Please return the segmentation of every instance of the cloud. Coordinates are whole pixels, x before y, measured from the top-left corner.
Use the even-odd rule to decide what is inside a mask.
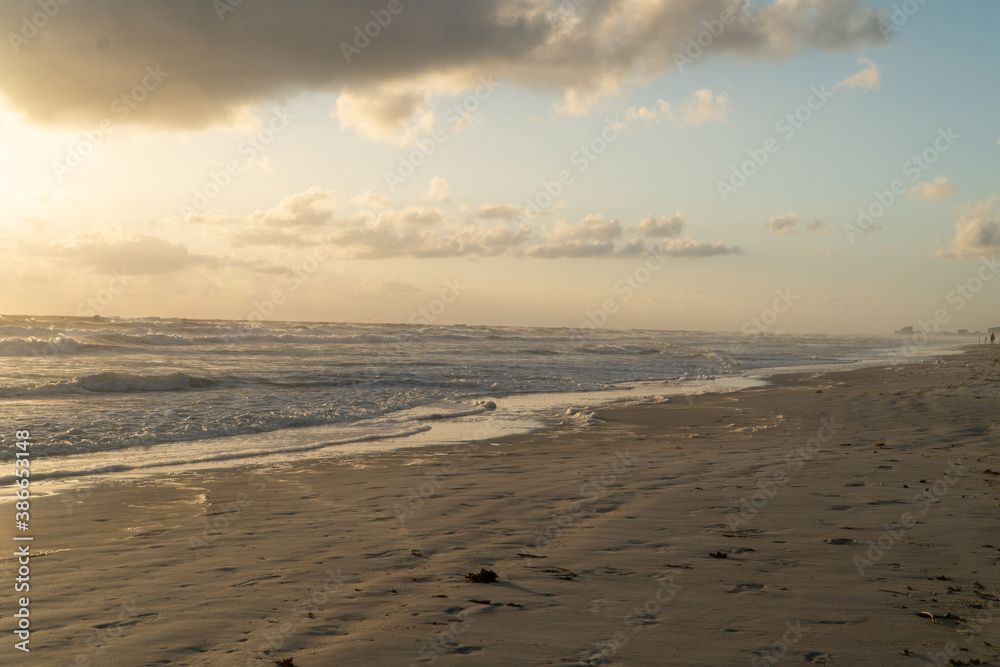
[[[362,211],[349,215],[336,215],[337,200],[331,191],[313,187],[305,191],[285,197],[271,209],[259,210],[241,218],[218,210],[181,219],[183,224],[200,224],[208,232],[227,238],[234,247],[267,246],[277,248],[326,247],[338,257],[352,259],[472,257],[597,258],[623,258],[640,256],[655,247],[665,254],[678,257],[706,257],[743,252],[721,242],[706,245],[690,238],[678,239],[685,223],[682,210],[671,216],[649,217],[627,230],[618,219],[605,219],[597,212],[574,222],[561,220],[551,225],[536,220],[529,225],[530,212],[520,206],[508,204],[462,205],[460,212],[467,222],[454,221],[444,209],[427,206],[409,206],[400,210]],[[664,241],[652,247],[642,237]]]
[[[551,259],[560,258],[600,258],[618,256],[635,248],[626,244],[625,248],[618,247],[615,242],[623,236],[623,227],[617,219],[605,221],[600,214],[592,214],[575,223],[560,222],[543,237],[540,244],[526,249],[525,254],[530,257]]]
[[[533,218],[533,213],[524,207],[508,204],[485,204],[478,207],[473,207],[466,205],[461,205],[460,212],[467,216],[473,221],[513,221],[523,219],[525,220]]]
[[[644,236],[656,238],[671,238],[679,236],[683,229],[685,222],[685,215],[683,211],[679,210],[672,216],[663,216],[656,218],[653,216],[648,216],[639,223],[638,231]]]
[[[682,117],[682,124],[686,126],[698,126],[713,121],[722,121],[726,119],[729,106],[729,97],[724,93],[714,96],[710,89],[700,89],[681,105]]]
[[[332,212],[339,204],[332,190],[323,189],[319,186],[313,186],[305,191],[283,198],[274,208],[261,212],[256,212],[250,216],[249,221],[252,225],[271,227],[289,227],[306,229],[321,227],[329,222]]]
[[[388,208],[391,204],[391,199],[385,195],[378,194],[370,190],[368,190],[352,198],[350,202],[355,205],[367,208]]]
[[[330,116],[338,120],[342,128],[354,130],[361,136],[370,140],[402,146],[406,146],[428,135],[434,126],[436,118],[427,92],[411,90],[399,91],[378,89],[341,93]]]
[[[688,236],[683,239],[669,238],[651,246],[642,240],[633,238],[620,245],[615,243],[624,236],[621,224],[616,220],[604,221],[599,214],[593,214],[574,224],[560,223],[543,239],[543,243],[529,248],[525,251],[526,256],[550,259],[561,258],[619,258],[636,257],[651,252],[677,258],[703,258],[733,254],[742,254],[743,250],[737,246],[729,246],[720,241],[715,243],[701,243]],[[640,223],[640,232],[645,222],[646,230],[656,232],[647,236],[679,235],[684,223],[683,211],[671,216],[661,216],[658,220],[650,216]]]
[[[939,252],[937,256],[955,259],[964,259],[991,256],[1000,251],[1000,211],[997,206],[999,195],[994,195],[987,200],[978,202],[974,205],[968,206],[954,223],[955,234],[948,251]]]
[[[498,225],[487,229],[455,228],[432,230],[403,226],[384,216],[379,217],[355,218],[344,222],[336,232],[324,240],[325,244],[339,248],[344,258],[363,259],[382,259],[400,257],[433,258],[474,256],[489,257],[507,254],[516,254],[516,250],[535,234],[526,226],[511,228]]]
[[[879,88],[881,81],[881,72],[879,67],[869,59],[865,58],[861,58],[857,61],[865,66],[865,68],[834,85],[834,91],[846,89],[857,89],[865,91],[871,91]]]
[[[124,236],[115,225],[99,225],[92,231],[73,235],[65,241],[42,245],[26,245],[31,254],[51,260],[56,259],[71,266],[103,273],[118,271],[131,275],[146,275],[176,272],[197,267],[218,268],[226,262],[220,258],[191,252],[184,245],[156,237],[134,232]]]
[[[530,257],[549,259],[570,258],[602,258],[614,256],[617,250],[613,243],[606,241],[593,241],[572,240],[568,241],[549,243],[527,248],[526,255]]]
[[[672,122],[676,119],[671,106],[666,100],[659,99],[654,107],[640,107],[632,106],[627,109],[622,118],[622,122],[629,123],[639,120],[643,120],[647,122],[660,122],[663,118]]]
[[[428,190],[418,198],[422,201],[435,201],[446,202],[450,201],[450,186],[444,178],[438,177],[434,177],[430,182]]]
[[[611,242],[621,237],[623,232],[622,224],[616,219],[605,221],[600,214],[591,214],[576,223],[569,224],[564,222],[557,224],[548,237],[555,242],[575,241],[586,242]]]
[[[772,235],[777,236],[791,236],[798,235],[804,232],[808,233],[823,234],[830,230],[830,225],[821,220],[817,220],[808,224],[800,225],[800,219],[794,211],[789,211],[784,214],[769,218],[767,225],[768,232]]]
[[[821,220],[817,220],[805,226],[805,230],[808,232],[818,234],[824,234],[831,229],[831,225]]]
[[[731,4],[732,0],[632,0],[580,3],[569,13],[547,0],[423,0],[419,5],[407,3],[375,37],[363,37],[373,5],[352,0],[285,0],[280,3],[251,0],[235,3],[194,0],[130,0],[91,0],[63,4],[38,36],[0,51],[0,92],[8,107],[37,123],[90,128],[106,116],[125,123],[191,128],[234,123],[263,102],[280,102],[309,92],[340,94],[335,113],[345,127],[375,139],[401,143],[424,130],[431,104],[424,92],[475,88],[477,77],[487,72],[523,88],[550,92],[566,110],[585,111],[606,97],[649,81],[675,67],[673,55]],[[808,50],[840,51],[886,44],[878,22],[885,15],[861,0],[783,0],[765,4],[752,3],[715,40],[705,58],[729,56],[747,60],[783,59]],[[142,84],[147,64],[166,73],[160,85],[121,119],[108,111],[113,102]],[[0,3],[0,35],[21,34],[24,17],[37,10],[37,3],[22,0]]]
[[[306,246],[314,244],[315,236],[333,223],[333,212],[340,204],[332,190],[326,190],[316,185],[304,191],[285,197],[270,209],[256,211],[245,217],[233,216],[222,211],[214,210],[186,217],[181,221],[187,224],[201,225],[212,232],[224,235],[235,246]]]
[[[939,176],[932,182],[920,182],[911,187],[906,196],[923,201],[933,201],[951,198],[955,196],[957,192],[956,188],[948,177],[943,176]]]
[[[381,302],[387,300],[394,301],[405,299],[409,302],[412,297],[421,293],[421,289],[415,285],[402,279],[398,276],[363,276],[345,287],[345,291],[356,296],[373,299],[377,299]]]
[[[442,209],[434,207],[410,206],[399,212],[393,211],[388,211],[380,215],[380,219],[388,221],[393,224],[397,224],[428,227],[446,223],[448,219],[446,212]]]
[[[767,225],[770,234],[778,236],[787,236],[799,234],[799,218],[793,211],[789,211],[782,215],[769,218]]]
[[[740,246],[727,246],[723,242],[705,243],[698,242],[688,236],[683,239],[670,239],[664,241],[655,248],[661,253],[668,256],[682,258],[703,258],[726,255],[736,255],[745,254]]]

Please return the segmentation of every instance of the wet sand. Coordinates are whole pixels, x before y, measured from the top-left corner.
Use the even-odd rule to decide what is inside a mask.
[[[104,484],[75,494],[37,498],[32,507],[31,656],[15,651],[10,595],[4,595],[5,665],[268,665],[290,657],[298,667],[338,665],[871,665],[1000,664],[1000,427],[1000,353],[979,347],[965,355],[901,367],[775,377],[774,386],[728,394],[681,397],[662,404],[598,410],[603,423],[538,432],[496,441],[252,468],[194,472]],[[7,553],[0,568],[5,590],[11,591],[17,565]],[[500,575],[496,584],[469,583],[464,576],[485,568]]]

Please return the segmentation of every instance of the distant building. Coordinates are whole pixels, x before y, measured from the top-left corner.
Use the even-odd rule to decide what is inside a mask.
[[[993,327],[988,330],[988,333],[993,333],[1000,334],[1000,327]]]
[[[961,335],[965,335],[969,334],[969,331],[966,329],[958,329],[957,332],[957,334]]]
[[[907,327],[903,327],[901,330],[894,332],[897,334],[910,334],[914,333],[914,331],[913,326],[905,326]]]

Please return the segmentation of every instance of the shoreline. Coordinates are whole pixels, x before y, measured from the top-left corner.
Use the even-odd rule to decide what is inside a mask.
[[[446,444],[457,445],[560,429],[578,420],[580,428],[587,425],[589,416],[597,411],[638,404],[658,403],[701,395],[731,393],[768,385],[776,377],[809,373],[836,373],[883,366],[887,361],[905,365],[971,351],[979,346],[969,344],[956,348],[931,348],[922,359],[905,358],[869,359],[845,363],[768,367],[745,370],[741,373],[689,380],[643,381],[622,384],[628,387],[595,391],[511,394],[500,397],[484,394],[460,403],[436,403],[414,407],[366,420],[344,424],[330,424],[164,443],[152,446],[40,459],[42,466],[86,463],[86,468],[38,470],[38,478],[61,487],[57,492],[124,479],[176,474],[180,472],[273,465],[275,457],[295,458],[299,461],[320,460],[365,454],[378,454],[397,449],[418,449]],[[215,454],[203,452],[203,446],[224,447],[226,442],[254,442],[253,451],[221,451]],[[142,456],[150,448],[166,459],[149,461]],[[13,500],[10,493],[0,492],[0,506]],[[284,446],[268,454],[261,450],[280,442]],[[13,481],[13,477],[0,475],[0,482],[6,487]],[[500,410],[482,409],[483,403],[499,404]],[[433,413],[438,410],[446,411],[443,418]]]
[[[333,664],[685,664],[923,664],[939,655],[1000,665],[1000,592],[997,588],[998,528],[997,452],[995,351],[974,347],[966,353],[917,365],[775,376],[771,386],[664,403],[597,409],[603,422],[582,430],[550,430],[454,446],[429,446],[374,454],[113,481],[65,497],[37,496],[32,507],[37,533],[32,571],[32,660],[38,664],[268,664],[291,655],[300,667]],[[465,583],[465,573],[495,569],[501,581],[489,585]],[[0,567],[10,585],[10,556]]]

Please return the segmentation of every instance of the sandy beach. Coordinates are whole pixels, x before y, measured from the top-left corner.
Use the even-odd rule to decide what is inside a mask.
[[[964,355],[895,368],[777,376],[772,386],[729,394],[681,397],[662,404],[599,410],[603,424],[539,432],[503,440],[295,464],[195,472],[111,483],[35,500],[30,587],[31,655],[15,651],[11,606],[4,607],[4,664],[81,665],[328,665],[867,665],[1000,664],[1000,452],[997,448],[1000,365],[994,348],[977,348]],[[8,591],[18,566],[7,552],[2,573]],[[487,585],[464,580],[485,568],[500,579]]]

